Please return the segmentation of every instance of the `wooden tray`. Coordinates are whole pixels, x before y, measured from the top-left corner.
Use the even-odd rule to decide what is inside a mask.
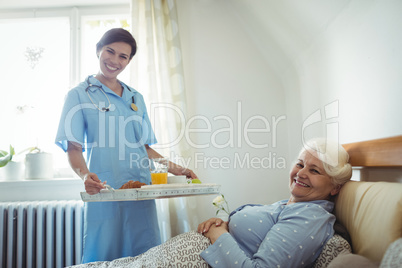
[[[166,198],[181,197],[201,195],[219,194],[220,190],[220,185],[211,183],[204,183],[200,184],[172,184],[150,185],[145,185],[140,188],[130,189],[117,189],[113,191],[107,190],[103,190],[99,193],[94,195],[90,195],[85,192],[80,193],[81,197],[84,202],[92,202],[115,201],[130,201],[145,200]]]

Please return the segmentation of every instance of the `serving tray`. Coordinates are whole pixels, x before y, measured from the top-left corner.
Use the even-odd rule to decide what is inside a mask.
[[[171,184],[149,185],[145,185],[140,188],[128,189],[123,189],[109,190],[105,189],[100,191],[100,193],[94,195],[90,195],[85,192],[80,193],[81,197],[84,202],[91,202],[114,201],[132,201],[156,199],[166,198],[181,197],[201,195],[219,194],[220,190],[220,185],[212,183],[192,184],[182,183],[184,184]]]

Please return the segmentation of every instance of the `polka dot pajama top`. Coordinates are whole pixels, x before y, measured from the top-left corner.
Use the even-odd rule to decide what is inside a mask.
[[[229,219],[229,232],[220,236],[213,245],[209,246],[201,255],[212,267],[273,267],[277,268],[284,267],[307,267],[311,266],[320,253],[324,245],[334,235],[333,226],[336,217],[331,213],[335,204],[329,201],[322,200],[302,202],[286,205],[288,200],[283,200],[270,205],[245,205],[232,212]]]

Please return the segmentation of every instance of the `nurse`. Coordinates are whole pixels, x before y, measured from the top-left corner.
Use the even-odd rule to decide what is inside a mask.
[[[99,71],[96,75],[88,77],[76,87],[69,91],[63,108],[55,143],[67,153],[70,166],[84,181],[85,189],[88,194],[95,194],[105,187],[106,182],[114,188],[119,188],[130,179],[150,184],[151,180],[148,162],[148,158],[158,158],[163,157],[149,146],[157,142],[150,122],[142,95],[116,78],[128,65],[136,52],[136,41],[128,31],[120,28],[108,30],[96,45],[96,51],[100,66]],[[138,255],[161,243],[157,219],[156,209],[154,199],[146,201],[96,202],[85,203],[84,218],[83,263],[112,260],[118,258]],[[175,175],[184,175],[192,179],[197,178],[194,172],[173,163],[169,163],[169,172]],[[85,158],[83,152],[87,152]]]

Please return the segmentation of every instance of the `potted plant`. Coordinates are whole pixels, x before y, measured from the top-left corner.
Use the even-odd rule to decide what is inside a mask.
[[[27,148],[20,152],[16,154],[14,148],[10,145],[9,152],[0,150],[0,164],[1,172],[0,177],[6,180],[12,180],[33,179],[48,179],[53,178],[53,164],[52,155],[49,153],[43,152],[40,148],[36,147],[31,147]],[[24,158],[21,158],[23,154]]]
[[[24,179],[24,163],[21,161],[13,161],[13,157],[15,156],[15,152],[14,148],[10,145],[9,151],[0,150],[0,172],[1,170],[0,177],[1,177],[6,180],[20,180]]]
[[[10,144],[10,147],[9,152],[1,150],[0,151],[0,167],[3,167],[7,165],[12,159],[13,155],[15,155],[15,151],[13,147]]]
[[[52,154],[43,151],[37,147],[34,147],[30,152],[26,154],[25,159],[25,179],[49,179],[53,178],[53,161]]]

